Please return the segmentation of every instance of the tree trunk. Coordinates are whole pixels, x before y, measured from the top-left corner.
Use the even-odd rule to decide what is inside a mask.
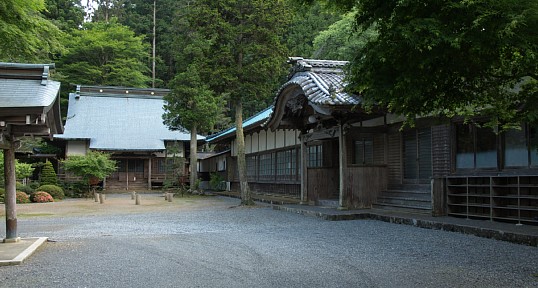
[[[252,199],[247,179],[246,166],[245,145],[242,122],[242,104],[240,100],[238,100],[235,105],[236,111],[235,113],[236,129],[237,159],[238,170],[241,194],[241,205],[247,205],[245,206],[256,205]]]
[[[6,237],[3,242],[17,242],[18,240],[17,224],[16,201],[16,187],[15,164],[15,150],[13,142],[13,139],[9,139],[9,148],[3,150],[4,154],[4,170],[5,192],[5,196],[4,203],[5,201],[6,229]]]
[[[197,128],[195,124],[191,129],[190,150],[190,189],[192,190],[197,189],[196,185],[197,177]]]

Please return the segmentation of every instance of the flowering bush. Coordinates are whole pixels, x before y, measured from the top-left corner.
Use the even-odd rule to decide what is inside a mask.
[[[30,201],[34,203],[39,203],[54,202],[54,200],[52,196],[48,193],[43,191],[36,191],[30,195]]]
[[[54,185],[43,185],[39,187],[38,186],[37,191],[43,191],[49,193],[54,199],[59,200],[63,199],[65,197],[63,189],[61,187]]]
[[[16,203],[20,204],[29,203],[30,203],[29,197],[25,192],[17,191],[16,194]]]

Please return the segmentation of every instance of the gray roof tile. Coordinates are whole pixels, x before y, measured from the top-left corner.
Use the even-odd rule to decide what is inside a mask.
[[[69,99],[68,115],[64,135],[55,135],[55,138],[64,139],[90,139],[90,149],[102,150],[131,151],[148,151],[165,150],[165,140],[190,141],[190,134],[186,131],[171,131],[163,123],[162,117],[164,102],[161,96],[149,95],[144,95],[137,94],[133,99],[127,95],[116,95],[112,94],[100,95],[96,93],[85,93],[81,94],[71,93]],[[205,139],[201,135],[197,139]]]

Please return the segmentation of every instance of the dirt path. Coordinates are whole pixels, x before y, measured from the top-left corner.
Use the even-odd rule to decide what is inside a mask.
[[[62,201],[46,203],[17,204],[17,217],[22,218],[50,216],[51,217],[61,217],[79,215],[95,215],[118,214],[146,213],[153,211],[178,211],[176,210],[189,211],[203,209],[208,207],[219,208],[228,208],[229,204],[216,197],[204,196],[195,196],[175,197],[172,202],[165,201],[163,194],[141,194],[141,205],[135,205],[135,201],[131,199],[131,194],[115,194],[107,195],[104,204],[97,203],[92,199],[66,199]],[[0,204],[0,216],[5,218],[5,205]]]

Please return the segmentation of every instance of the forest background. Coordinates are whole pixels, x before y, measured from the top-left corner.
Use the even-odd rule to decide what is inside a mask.
[[[173,88],[174,76],[186,71],[185,60],[191,52],[186,49],[181,21],[193,6],[193,0],[5,0],[0,6],[0,61],[24,63],[56,63],[55,80],[62,81],[62,109],[65,117],[67,106],[67,94],[75,89],[75,84],[135,87]],[[243,113],[246,118],[270,105],[278,86],[284,82],[288,72],[286,64],[287,56],[339,60],[350,60],[352,41],[349,37],[351,30],[351,13],[336,9],[328,9],[319,3],[307,4],[291,0],[280,1],[285,10],[286,15],[272,15],[272,17],[288,17],[285,32],[278,36],[278,41],[283,44],[279,61],[281,65],[269,84],[271,93],[243,103]],[[233,120],[233,105],[228,104],[223,117],[207,132],[211,133],[229,127]],[[156,47],[153,55],[153,43]]]

